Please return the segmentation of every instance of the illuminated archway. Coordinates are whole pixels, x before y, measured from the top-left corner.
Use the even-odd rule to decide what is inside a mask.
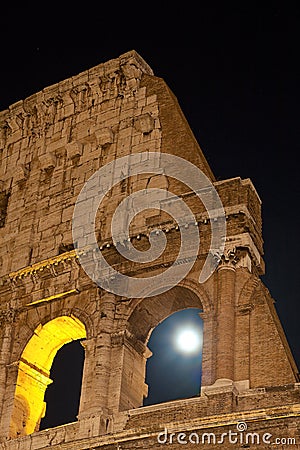
[[[19,362],[17,381],[14,400],[14,405],[11,419],[10,430],[11,437],[30,434],[39,429],[40,421],[44,415],[46,406],[44,399],[45,392],[47,387],[52,381],[49,376],[53,360],[57,352],[63,345],[75,340],[86,338],[86,329],[82,322],[72,314],[71,316],[60,316],[36,328],[33,335],[24,349]]]

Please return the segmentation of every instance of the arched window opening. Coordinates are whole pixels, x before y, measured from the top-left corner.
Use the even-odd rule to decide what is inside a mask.
[[[148,385],[148,395],[144,400],[144,406],[183,398],[187,398],[199,395],[201,382],[202,347],[203,337],[203,324],[200,315],[201,309],[195,308],[190,308],[174,313],[158,325],[153,331],[148,342],[148,346],[153,355],[148,359],[146,369],[146,382]]]
[[[50,376],[50,371],[54,358],[60,348],[72,341],[86,338],[86,329],[82,322],[77,318],[72,315],[70,316],[60,316],[48,322],[44,325],[40,324],[35,330],[24,349],[19,361],[18,368],[18,373],[10,426],[10,437],[14,438],[23,435],[27,435],[39,430],[41,420],[44,416],[46,411],[46,404],[44,400],[45,393],[48,385],[52,383]]]
[[[76,421],[79,408],[84,357],[84,350],[79,339],[63,346],[57,353],[54,359],[50,372],[50,377],[54,382],[47,387],[44,399],[46,403],[46,415],[41,419],[40,430],[46,429]]]

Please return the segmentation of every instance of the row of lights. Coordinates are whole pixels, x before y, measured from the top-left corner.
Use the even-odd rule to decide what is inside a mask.
[[[158,229],[153,232],[157,235],[158,235],[162,232],[167,233],[171,232],[173,230],[177,231],[181,230],[179,225],[174,225],[172,226]],[[209,223],[210,219],[205,219],[202,221],[196,221],[193,223],[186,223],[183,227],[187,230],[191,225],[198,226],[200,223],[207,224]],[[128,237],[127,242],[131,242],[135,239],[140,240],[144,236],[148,238],[151,233],[151,232],[148,234],[138,234],[135,236]],[[108,242],[108,243],[101,244],[99,248],[102,252],[105,248],[109,248],[114,246],[113,244]]]
[[[163,229],[164,228],[161,228],[155,231],[155,234],[158,235],[162,232],[168,233],[173,230],[179,231],[181,226],[177,225],[172,225],[174,226],[167,227]],[[191,225],[197,226],[201,223],[207,225],[210,221],[209,217],[208,219],[198,220],[200,221],[197,220],[191,224],[192,223],[186,223],[183,228],[187,229]],[[141,240],[142,236],[144,236],[148,238],[151,233],[151,232],[148,234],[138,234],[135,236],[128,237],[127,242],[130,242],[134,240],[134,239]],[[114,246],[114,244],[108,242],[108,243],[101,244],[99,248],[102,252],[105,248],[110,248]],[[230,215],[226,215],[226,219],[227,221]],[[232,215],[236,216],[238,214],[236,213]],[[240,213],[245,214],[241,210]],[[212,220],[217,220],[217,217]]]
[[[14,279],[22,278],[28,275],[35,275],[36,273],[45,269],[49,269],[53,264],[46,264],[48,265],[38,267],[38,268],[30,270],[30,271],[18,274]],[[159,229],[155,231],[155,234],[158,235],[162,232],[168,233],[173,230],[177,231],[181,230],[179,224],[168,227]],[[197,226],[201,223],[206,224],[210,223],[210,219],[205,219],[201,221],[196,221],[193,223],[187,223],[183,226],[186,230],[191,225]],[[128,238],[127,241],[130,242],[135,239],[141,240],[142,236],[149,237],[150,233],[148,234],[138,234],[134,236]],[[114,247],[114,244],[108,242],[103,244],[99,246],[100,251],[104,250],[105,248],[109,248]],[[72,260],[72,257],[68,257],[58,261],[55,261],[53,265],[56,266],[65,260],[70,261]],[[226,219],[227,221],[230,215],[226,215]],[[78,258],[78,254],[74,254],[75,258]],[[241,210],[240,213],[245,214]],[[236,212],[233,216],[237,216]],[[216,220],[218,219],[213,219]]]

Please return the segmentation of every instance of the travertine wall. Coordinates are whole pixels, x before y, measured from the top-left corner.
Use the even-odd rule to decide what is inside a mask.
[[[276,313],[271,296],[259,277],[264,273],[261,213],[261,202],[250,180],[237,178],[217,182],[181,111],[176,99],[162,79],[157,77],[139,55],[132,51],[48,88],[14,105],[0,115],[0,381],[0,449],[38,449],[50,444],[56,448],[115,448],[113,441],[120,442],[120,448],[159,448],[155,435],[166,426],[178,430],[211,427],[226,427],[245,416],[252,423],[259,414],[258,429],[267,430],[271,422],[275,436],[283,423],[290,437],[299,435],[299,399],[298,372]],[[96,286],[83,270],[73,249],[71,222],[75,201],[84,184],[95,171],[109,162],[128,154],[148,151],[164,152],[183,157],[198,166],[213,182],[225,207],[227,232],[225,252],[216,271],[204,284],[199,284],[198,278],[210,245],[211,232],[207,213],[195,194],[173,179],[150,175],[133,177],[117,185],[102,204],[97,218],[96,233],[104,256],[115,269],[131,275],[160,273],[174,261],[180,241],[175,222],[161,212],[150,212],[138,216],[130,228],[132,241],[139,250],[147,249],[149,232],[158,225],[166,234],[168,244],[165,253],[153,263],[146,263],[141,267],[123,260],[111,241],[110,222],[117,205],[133,191],[147,187],[160,187],[180,195],[195,214],[201,237],[201,246],[194,268],[181,283],[164,294],[142,299],[121,298]],[[147,344],[151,330],[172,313],[188,307],[198,307],[203,309],[204,334],[201,393],[199,398],[139,409],[147,392],[145,381],[146,360],[149,355]],[[31,388],[16,388],[30,372],[42,396],[48,382],[49,364],[36,357],[44,347],[50,355],[55,354],[54,339],[44,339],[42,330],[50,328],[57,338],[56,349],[68,341],[54,326],[56,318],[70,318],[69,340],[84,337],[85,361],[78,423],[52,430],[34,433],[31,439],[26,438],[29,428],[38,431],[43,405],[37,418],[30,403]]]

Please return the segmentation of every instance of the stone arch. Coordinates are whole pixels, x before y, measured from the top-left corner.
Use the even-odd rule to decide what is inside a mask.
[[[195,281],[191,279],[186,278],[179,283],[174,287],[179,287],[184,288],[190,291],[195,294],[198,298],[204,313],[207,314],[211,313],[214,309],[214,305],[205,288],[201,285]],[[146,293],[150,293],[155,292],[153,287],[151,288],[145,288],[145,296],[138,298],[133,299],[130,303],[127,314],[127,320],[129,323],[130,318],[137,307],[147,298],[150,300],[151,298],[155,298],[155,296],[151,297],[147,297]],[[175,288],[170,288],[170,290],[162,294],[157,295],[156,297],[167,295],[170,291],[174,292],[173,289]]]
[[[203,305],[200,298],[194,291],[187,287],[179,286],[175,286],[168,291],[155,296],[143,298],[133,302],[131,306],[134,304],[126,323],[125,334],[126,345],[124,345],[122,359],[123,363],[123,367],[119,410],[122,411],[142,406],[144,398],[147,394],[148,388],[145,383],[146,375],[146,362],[151,353],[147,347],[148,341],[153,330],[164,320],[172,314],[179,311],[190,308],[197,308],[203,311]],[[205,347],[211,348],[211,343]],[[203,332],[204,341],[205,336]]]
[[[214,310],[214,305],[211,299],[203,285],[191,279],[187,278],[183,279],[178,285],[188,289],[198,296],[199,299],[201,299],[202,308],[204,313],[208,314]]]
[[[139,301],[136,305],[127,321],[127,328],[129,332],[142,342],[146,344],[153,329],[160,323],[169,316],[174,313],[181,310],[194,307],[203,309],[203,305],[198,295],[189,288],[181,286],[175,286],[165,293],[150,297],[145,298]]]
[[[23,350],[18,363],[17,379],[10,425],[10,437],[16,437],[22,435],[28,435],[39,429],[40,420],[45,413],[45,408],[44,397],[47,386],[52,382],[49,376],[53,360],[58,350],[65,344],[78,339],[83,339],[87,336],[85,324],[74,315],[61,315],[52,319],[39,324],[34,331]]]
[[[75,307],[64,307],[58,312],[52,312],[41,319],[40,323],[43,325],[61,316],[68,316],[73,317],[80,321],[84,325],[86,332],[86,339],[89,339],[94,336],[94,325],[90,314],[82,309]]]
[[[70,316],[74,317],[83,323],[86,331],[86,339],[89,339],[94,336],[94,326],[93,319],[88,312],[76,307],[63,307],[56,310],[50,309],[40,306],[28,311],[26,311],[26,316],[22,314],[19,317],[20,326],[15,328],[16,338],[16,344],[13,350],[12,355],[11,364],[16,364],[20,359],[23,351],[36,330],[40,325],[44,325],[60,316]]]

